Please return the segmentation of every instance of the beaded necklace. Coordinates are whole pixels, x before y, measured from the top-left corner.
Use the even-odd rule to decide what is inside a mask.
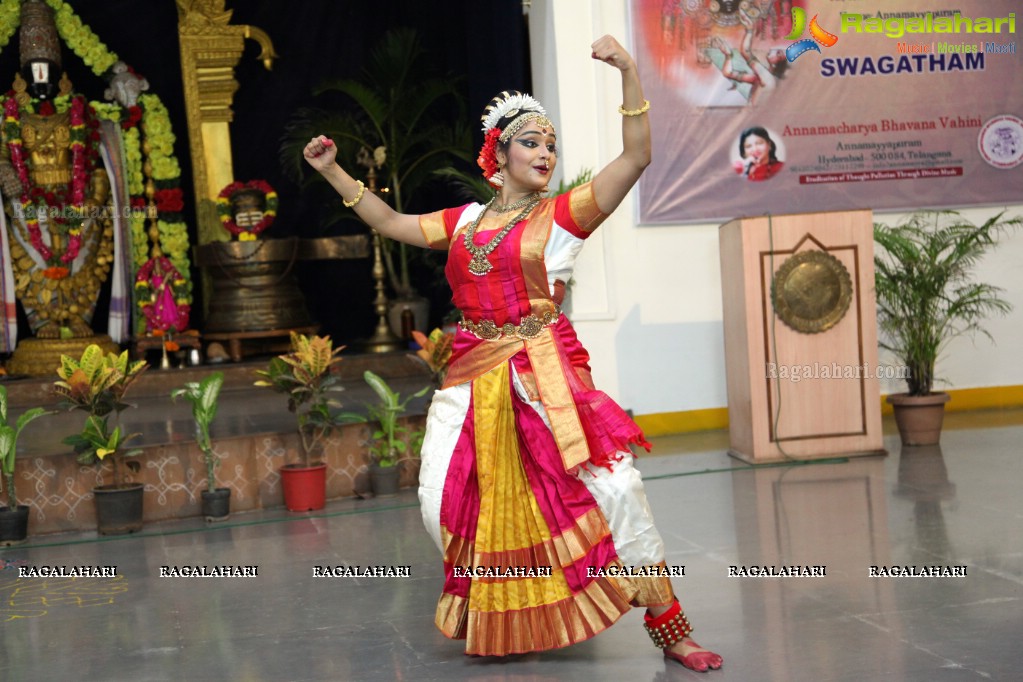
[[[491,209],[500,214],[520,209],[532,201],[539,198],[541,193],[537,192],[533,192],[512,203],[504,204],[493,203],[490,206]]]
[[[526,217],[540,201],[539,195],[531,195],[531,201],[499,232],[483,246],[474,245],[474,238],[478,227],[484,215],[496,198],[491,199],[467,229],[463,240],[466,248],[472,256],[468,264],[468,271],[472,274],[478,276],[484,276],[494,267],[487,258],[497,247],[514,226]]]

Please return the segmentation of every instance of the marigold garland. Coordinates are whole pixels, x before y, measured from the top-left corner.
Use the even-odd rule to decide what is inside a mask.
[[[62,0],[47,0],[47,4],[54,10],[55,22],[58,32],[70,48],[98,76],[102,76],[119,60],[116,54],[112,52],[100,40],[88,25],[84,24],[71,7]]]
[[[0,50],[7,45],[13,35],[19,26],[21,13],[20,0],[3,0],[0,4]]]
[[[224,228],[241,241],[248,241],[255,240],[259,235],[273,224],[278,206],[278,196],[274,189],[266,182],[262,180],[253,180],[246,182],[236,181],[223,188],[218,195],[216,203],[219,218]],[[231,198],[236,192],[247,189],[256,190],[264,195],[266,205],[263,214],[263,218],[257,223],[248,227],[238,225],[234,220],[231,209]]]

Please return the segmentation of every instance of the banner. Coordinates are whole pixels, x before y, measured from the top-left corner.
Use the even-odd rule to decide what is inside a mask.
[[[739,217],[854,209],[893,210],[1023,202],[1023,62],[1017,42],[1019,0],[843,0],[631,0],[633,43],[650,110],[655,156],[640,182],[639,223],[644,224],[722,221]]]

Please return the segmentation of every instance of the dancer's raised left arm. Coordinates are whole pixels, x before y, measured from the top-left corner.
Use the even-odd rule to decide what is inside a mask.
[[[649,106],[644,98],[636,64],[633,58],[614,37],[606,35],[592,44],[592,57],[615,67],[621,72],[623,97],[622,109],[625,113],[622,117],[623,152],[597,173],[593,180],[594,197],[599,208],[607,214],[615,210],[636,182],[651,160],[651,136],[648,116],[646,112]]]

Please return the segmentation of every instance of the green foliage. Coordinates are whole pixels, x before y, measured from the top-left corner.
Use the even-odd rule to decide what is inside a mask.
[[[296,415],[298,428],[302,441],[303,466],[310,466],[310,455],[333,429],[344,424],[365,421],[361,415],[350,413],[332,413],[331,408],[341,408],[341,403],[331,397],[331,393],[343,391],[339,378],[330,369],[342,361],[339,355],[344,347],[333,348],[330,336],[315,336],[309,337],[291,332],[291,352],[271,359],[267,370],[257,370],[256,374],[264,378],[254,382],[256,386],[266,387],[288,397],[288,410]]]
[[[80,409],[102,417],[114,411],[119,412],[131,406],[123,402],[123,395],[147,367],[145,360],[129,362],[127,350],[120,354],[108,353],[104,354],[98,345],[91,344],[84,350],[80,361],[66,355],[61,355],[61,366],[56,370],[60,379],[54,383],[54,391],[63,399],[60,406],[66,409]]]
[[[302,157],[302,149],[314,135],[325,134],[338,145],[338,162],[353,174],[351,166],[361,150],[374,151],[383,146],[386,158],[380,168],[382,185],[395,209],[400,213],[432,177],[433,172],[448,165],[454,160],[468,161],[472,157],[471,128],[466,124],[465,105],[455,77],[437,75],[416,31],[399,27],[386,33],[369,55],[368,62],[359,79],[336,79],[325,82],[314,91],[314,95],[340,95],[353,106],[346,109],[303,108],[288,124],[281,144],[280,157],[285,173],[300,180],[306,165]],[[384,239],[384,255],[392,286],[399,295],[409,295],[413,289],[409,277],[409,253],[404,245]],[[312,181],[321,182],[320,175],[314,174]]]
[[[116,462],[118,458],[134,457],[142,453],[141,449],[134,449],[126,451],[121,450],[127,443],[141,434],[124,434],[119,426],[115,426],[111,432],[107,416],[90,415],[86,420],[83,430],[79,433],[66,437],[62,442],[72,447],[80,464],[92,464],[109,456]],[[138,462],[131,462],[126,465],[137,473],[140,469]]]
[[[980,333],[992,339],[980,323],[991,314],[1007,314],[1012,306],[999,295],[1002,289],[991,285],[972,281],[974,267],[995,244],[998,236],[1021,225],[1020,217],[1002,221],[1002,212],[978,226],[973,224],[954,211],[920,211],[894,227],[877,222],[874,227],[874,240],[880,250],[875,253],[875,286],[881,347],[894,353],[908,369],[908,393],[914,396],[928,395],[932,391],[936,361],[950,340],[965,334]]]
[[[42,416],[53,413],[39,407],[31,408],[19,416],[13,427],[8,422],[8,395],[6,386],[0,385],[0,471],[7,483],[7,494],[8,506],[12,511],[18,507],[14,475],[17,445],[18,438],[27,424]],[[0,492],[4,488],[0,479]]]
[[[97,345],[91,344],[84,350],[80,360],[62,354],[58,375],[60,379],[54,383],[54,391],[63,398],[59,406],[68,410],[80,409],[88,412],[89,416],[81,433],[67,437],[62,442],[73,447],[80,463],[89,464],[100,462],[109,456],[113,463],[115,485],[121,485],[124,481],[123,467],[127,466],[134,472],[141,470],[137,462],[126,463],[121,460],[140,454],[139,448],[124,453],[121,448],[138,434],[124,435],[118,425],[111,431],[108,423],[109,415],[114,413],[115,423],[119,420],[120,412],[132,406],[124,401],[124,394],[148,366],[145,361],[129,361],[127,350],[120,354],[104,353]]]
[[[216,489],[215,470],[221,461],[213,451],[210,435],[210,427],[217,413],[219,396],[224,380],[223,372],[215,372],[206,376],[199,382],[189,382],[182,388],[174,390],[171,394],[172,400],[182,396],[191,403],[192,414],[198,429],[197,443],[203,453],[207,474],[207,488],[211,493]]]
[[[404,413],[410,401],[426,394],[432,388],[428,386],[402,400],[400,394],[392,390],[385,380],[371,371],[365,371],[364,379],[377,395],[378,402],[365,404],[371,421],[377,422],[378,428],[372,433],[369,448],[372,460],[382,467],[393,467],[410,451],[417,455],[421,446],[424,432],[417,430],[410,433],[406,427],[399,425],[398,420]],[[409,433],[407,440],[401,437]]]

